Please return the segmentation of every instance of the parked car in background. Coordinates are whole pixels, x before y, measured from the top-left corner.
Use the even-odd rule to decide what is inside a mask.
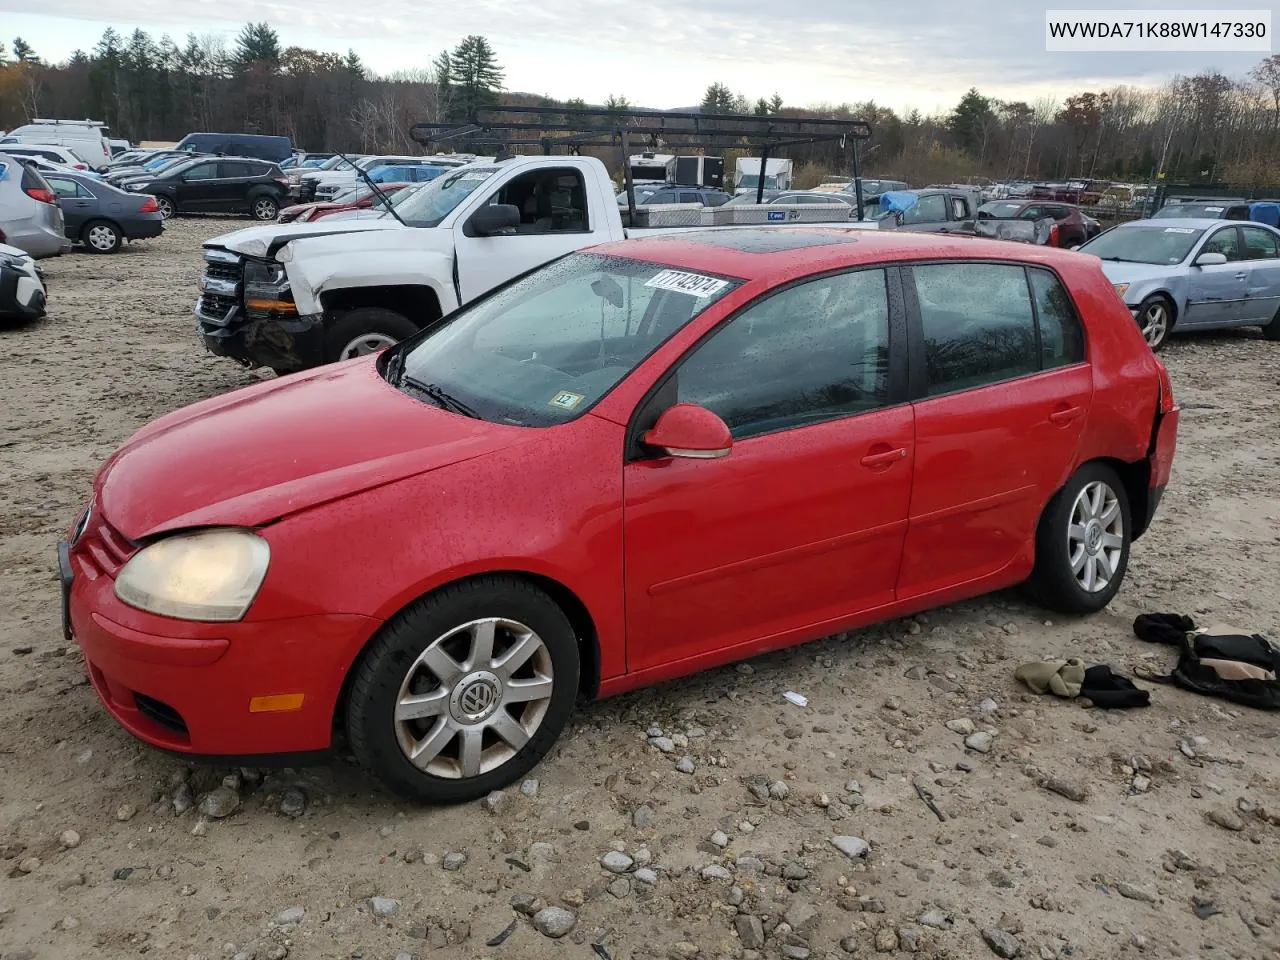
[[[1101,257],[1103,270],[1129,308],[1152,350],[1160,350],[1175,327],[1181,331],[1217,329],[1245,325],[1261,327],[1268,340],[1280,340],[1280,231],[1262,224],[1225,222],[1220,219],[1152,218],[1118,225],[1081,247],[1079,251]]]
[[[905,181],[879,178],[862,178],[862,191],[864,203],[875,199],[885,192],[909,190],[908,185]],[[842,188],[842,192],[856,197],[855,184],[851,181]]]
[[[808,228],[736,228],[610,244],[557,259],[380,355],[224,394],[167,415],[136,432],[98,471],[89,501],[58,548],[66,637],[76,639],[102,705],[135,737],[175,754],[245,756],[328,749],[338,734],[367,774],[419,802],[468,802],[519,780],[552,748],[581,696],[605,696],[1018,584],[1044,607],[1072,616],[1102,611],[1122,587],[1132,544],[1148,530],[1171,474],[1179,416],[1168,372],[1146,346],[1092,258],[990,241]]]
[[[1046,218],[1052,219],[1058,228],[1056,245],[1074,249],[1101,232],[1100,222],[1083,214],[1075,205],[1045,201],[1027,201],[1005,200],[985,203],[978,208],[978,219],[1015,220],[1027,220],[1034,221]]]
[[[71,249],[71,241],[66,238],[64,216],[53,190],[39,171],[19,158],[7,155],[0,146],[0,231],[4,236],[3,242],[37,259],[61,254]]]
[[[173,149],[192,153],[251,158],[273,162],[282,161],[293,155],[292,145],[288,137],[241,133],[188,133]]]
[[[312,167],[308,166],[295,167],[285,172],[290,184],[289,189],[290,198],[298,200],[301,192],[300,183],[303,176],[310,174],[322,174],[337,170],[354,170],[356,162],[365,158],[365,155],[353,154],[340,155],[336,154]],[[313,198],[314,191],[310,194]]]
[[[58,173],[73,173],[94,179],[103,180],[103,175],[95,171],[72,166],[47,160],[42,157],[24,157],[20,160],[38,170],[43,174]],[[0,151],[5,150],[4,146],[0,144]]]
[[[300,180],[298,198],[301,203],[316,200],[326,201],[363,180],[358,171],[364,171],[366,175],[377,168],[392,166],[402,171],[408,167],[426,167],[422,173],[413,175],[415,180],[429,180],[467,161],[446,158],[375,155],[357,160],[354,166],[338,167],[330,171],[303,174]]]
[[[37,119],[8,132],[6,139],[15,139],[24,143],[62,146],[75,151],[76,155],[93,169],[102,170],[110,162],[112,155],[106,135],[107,129],[103,122],[86,120]]]
[[[188,163],[194,158],[184,153],[166,152],[148,159],[141,163],[109,169],[103,176],[110,183],[121,186],[131,180],[147,180],[181,164]]]
[[[767,192],[763,200],[764,205],[780,204],[790,206],[803,204],[842,205],[848,208],[852,213],[856,208],[856,197],[839,192],[821,192],[816,191],[787,191]],[[743,194],[739,194],[729,199],[726,205],[739,206],[752,205],[756,204],[756,194],[750,192]]]
[[[711,187],[647,184],[633,186],[636,205],[694,203],[712,207],[724,205],[732,199],[732,195],[723,190]],[[628,202],[627,194],[624,189],[617,196],[618,206],[625,208]]]
[[[394,216],[388,212],[388,207],[398,211],[414,194],[428,186],[431,181],[415,183],[403,184],[379,185],[382,192],[387,193],[390,188],[395,188],[387,203],[375,199],[369,207],[358,207],[327,214],[323,217],[326,222],[335,221],[378,219],[395,220]]]
[[[392,165],[376,166],[366,172],[366,176],[360,178],[359,183],[366,183],[370,181],[376,184],[382,184],[428,182],[440,176],[452,168],[430,164],[402,165]]]
[[[280,223],[299,222],[307,222],[334,214],[351,210],[369,209],[380,201],[379,194],[367,185],[361,185],[337,196],[331,202],[314,202],[287,206],[281,210],[277,219]],[[382,195],[393,196],[410,184],[398,183],[388,183],[378,185]]]
[[[898,227],[927,232],[954,232],[963,222],[974,220],[979,207],[980,193],[976,188],[957,187],[953,188],[930,188],[902,191],[886,191],[878,200],[866,204],[864,215],[867,219],[895,221]]]
[[[45,314],[46,292],[41,271],[31,256],[24,251],[6,244],[4,231],[0,228],[0,321],[8,323],[38,319]],[[0,184],[0,209],[3,209],[3,184]]]
[[[126,152],[133,150],[133,144],[126,139],[111,138],[107,138],[107,142],[111,155],[112,160]]]
[[[1224,200],[1220,199],[1174,199],[1169,201],[1152,215],[1152,219],[1226,219],[1247,222],[1250,218],[1250,205],[1248,201],[1241,199]]]
[[[273,221],[287,201],[287,180],[274,163],[254,159],[253,158],[197,158],[174,166],[148,179],[125,181],[125,190],[154,195],[163,218],[167,219],[178,213],[248,213],[257,220]]]
[[[124,242],[159,237],[165,228],[157,200],[154,196],[125,191],[90,177],[67,174],[48,174],[45,178],[57,196],[64,215],[66,237],[83,245],[88,252],[104,254],[117,252]]]
[[[50,144],[32,144],[19,142],[0,144],[0,150],[11,156],[21,158],[38,158],[70,168],[80,170],[87,170],[91,169],[89,164],[71,148]]]

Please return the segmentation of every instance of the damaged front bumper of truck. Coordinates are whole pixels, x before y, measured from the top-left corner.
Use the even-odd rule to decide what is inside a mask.
[[[198,332],[205,347],[212,354],[233,359],[249,367],[267,366],[278,372],[300,371],[322,363],[324,356],[324,314],[298,314],[283,266],[277,262],[244,257],[226,250],[210,248],[205,250],[206,270],[200,285],[201,294],[194,309]]]

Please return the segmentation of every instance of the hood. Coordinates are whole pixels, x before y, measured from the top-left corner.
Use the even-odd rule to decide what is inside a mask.
[[[1104,275],[1114,283],[1126,282],[1132,284],[1142,281],[1158,279],[1182,273],[1184,267],[1180,264],[1171,265],[1124,262],[1102,260],[1101,264]]]
[[[398,221],[390,218],[386,221],[370,220],[356,223],[332,222],[330,216],[314,222],[263,225],[247,228],[213,238],[205,242],[204,246],[223,248],[248,256],[262,257],[272,253],[291,240],[317,236],[336,235],[369,230],[396,229],[403,227]]]
[[[139,430],[106,461],[95,482],[104,514],[128,539],[136,540],[167,531],[210,525],[258,526],[307,508],[490,453],[521,441],[530,431],[456,415],[401,393],[382,380],[371,357],[266,382],[209,399],[166,415]]]

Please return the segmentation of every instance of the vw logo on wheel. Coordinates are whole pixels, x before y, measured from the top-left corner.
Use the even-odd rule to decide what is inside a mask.
[[[458,704],[464,713],[474,716],[479,716],[487,712],[493,705],[498,696],[494,686],[483,680],[472,683],[464,690]]]

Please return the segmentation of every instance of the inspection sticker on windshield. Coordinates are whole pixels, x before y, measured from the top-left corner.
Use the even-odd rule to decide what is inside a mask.
[[[555,394],[548,404],[554,408],[564,410],[573,410],[585,399],[584,395],[566,391],[562,391]]]
[[[1209,212],[1221,212],[1226,208],[1219,206],[1206,206],[1204,209]]]
[[[699,298],[711,297],[728,285],[728,281],[692,273],[668,269],[660,272],[644,284],[649,287],[685,293]]]
[[[1189,228],[1169,227],[1163,231],[1167,233],[1188,234],[1193,234],[1199,232],[1194,228]]]

